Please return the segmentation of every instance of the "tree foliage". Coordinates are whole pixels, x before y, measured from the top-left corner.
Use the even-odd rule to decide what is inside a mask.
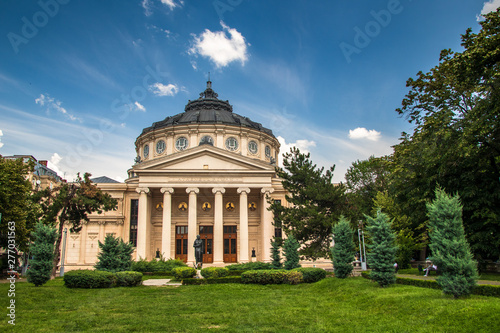
[[[52,189],[48,188],[44,190],[41,202],[43,213],[42,223],[57,226],[57,238],[55,246],[53,264],[52,276],[55,276],[60,257],[60,247],[65,223],[69,223],[71,232],[80,232],[82,225],[82,221],[89,221],[88,215],[94,212],[101,214],[104,211],[112,210],[116,209],[117,201],[108,194],[101,191],[96,185],[91,182],[89,173],[85,173],[82,179],[79,173],[74,183],[64,183]]]
[[[370,275],[371,279],[377,282],[382,287],[395,283],[396,279],[394,266],[397,247],[395,244],[395,239],[396,237],[386,214],[379,211],[377,214],[376,219],[366,215],[367,223],[367,228],[370,238],[370,243],[368,247],[370,251],[367,255],[368,259],[368,264],[372,269]]]
[[[302,266],[299,263],[299,255],[298,250],[300,246],[298,242],[293,235],[288,235],[288,237],[284,242],[283,248],[284,252],[284,255],[286,259],[284,263],[284,268],[288,270],[289,270],[300,267]]]
[[[104,243],[98,242],[100,251],[97,257],[98,261],[94,267],[98,270],[113,272],[129,271],[132,264],[132,253],[134,249],[132,243],[125,243],[121,238],[110,235],[107,235],[104,241]]]
[[[339,222],[334,226],[332,231],[334,236],[334,245],[331,249],[335,277],[340,278],[346,278],[352,273],[353,267],[352,263],[355,255],[355,248],[353,238],[354,231],[349,222],[344,216],[341,216]]]
[[[280,269],[282,268],[281,255],[280,250],[281,246],[280,245],[281,243],[274,239],[271,243],[271,257],[272,261],[271,262],[273,269]]]
[[[391,165],[390,156],[385,156],[379,157],[371,156],[366,160],[353,162],[351,166],[347,171],[345,175],[346,182],[345,183],[349,205],[349,216],[355,224],[356,222],[363,219],[364,215],[370,215],[374,207],[373,202],[377,193],[386,190],[388,186],[388,179],[391,169]]]
[[[470,294],[475,286],[478,277],[477,272],[477,265],[472,256],[469,245],[466,240],[462,220],[462,207],[458,195],[452,197],[447,195],[442,189],[437,189],[435,193],[437,198],[431,203],[427,205],[428,214],[430,221],[430,247],[432,251],[431,261],[437,266],[441,274],[437,279],[437,283],[442,287],[444,293],[453,295],[456,298],[460,296],[465,296]]]
[[[438,185],[449,192],[458,193],[463,200],[463,210],[465,234],[477,259],[497,259],[500,255],[500,239],[497,235],[500,225],[500,77],[499,73],[500,57],[500,10],[486,15],[477,34],[468,29],[462,37],[463,52],[441,51],[439,64],[426,73],[420,71],[415,78],[410,78],[406,83],[410,89],[397,112],[416,126],[412,135],[404,133],[400,143],[395,146],[394,159],[395,166],[391,176],[391,187],[397,201],[416,227],[427,224],[425,204],[433,198],[434,190]]]
[[[29,245],[29,237],[37,221],[37,217],[39,208],[33,199],[32,190],[32,186],[28,178],[29,172],[33,170],[33,163],[24,163],[22,159],[13,160],[4,158],[0,155],[0,213],[2,213],[2,221],[0,224],[0,247],[7,248],[8,242],[7,232],[8,222],[15,222],[15,234],[17,249],[23,252],[28,251]]]
[[[32,257],[30,261],[30,268],[27,273],[28,279],[27,277],[28,282],[35,284],[35,286],[41,286],[51,279],[53,257],[54,255],[54,246],[57,235],[55,228],[41,223],[41,222],[36,224],[35,229],[32,234],[34,241],[30,248],[30,253]]]
[[[327,257],[329,251],[331,227],[346,208],[345,187],[341,184],[337,186],[332,183],[334,166],[324,172],[324,168],[318,168],[310,159],[310,154],[303,154],[297,148],[292,147],[289,153],[284,154],[283,169],[276,168],[277,176],[281,178],[283,187],[287,192],[286,199],[289,205],[285,206],[271,200],[270,209],[281,224],[287,235],[292,233],[301,246],[300,254],[311,259]]]

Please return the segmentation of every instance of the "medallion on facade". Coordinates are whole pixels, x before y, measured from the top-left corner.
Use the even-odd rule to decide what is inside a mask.
[[[185,212],[186,210],[187,212],[187,207],[188,207],[186,202],[181,202],[178,206],[179,211]]]
[[[255,202],[251,202],[250,204],[249,202],[249,210],[252,211],[252,212],[257,210],[257,206]]]
[[[230,202],[227,202],[225,206],[226,210],[231,212],[232,211],[236,208],[235,207],[234,203]]]
[[[204,202],[202,205],[202,210],[207,212],[211,210],[211,204],[208,202]]]

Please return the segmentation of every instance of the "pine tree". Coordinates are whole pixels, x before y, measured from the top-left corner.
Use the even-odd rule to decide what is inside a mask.
[[[271,242],[272,247],[271,248],[271,255],[272,261],[271,263],[273,268],[276,269],[281,269],[282,267],[280,250],[281,246],[280,247],[281,242],[277,240],[275,240]]]
[[[111,235],[107,235],[103,243],[99,242],[100,253],[98,255],[98,261],[95,267],[98,270],[113,272],[126,271],[130,269],[132,262],[132,256],[133,248],[132,244],[123,242],[123,240],[118,237],[116,238]]]
[[[284,263],[284,268],[288,270],[289,270],[300,267],[302,266],[299,263],[299,255],[298,250],[300,246],[298,242],[294,237],[293,235],[289,235],[287,239],[285,240],[283,248],[284,248],[284,255],[286,259]]]
[[[478,277],[477,268],[477,264],[473,258],[471,252],[470,247],[465,238],[462,217],[462,206],[458,194],[452,197],[448,195],[441,189],[435,190],[436,198],[432,203],[427,204],[430,232],[430,248],[432,252],[431,260],[441,273],[437,280],[444,293],[453,295],[456,298],[469,295],[475,286]]]
[[[54,253],[54,246],[57,236],[56,229],[40,222],[35,225],[35,229],[30,236],[35,239],[30,248],[30,254],[34,257],[30,261],[30,268],[27,273],[27,281],[36,285],[34,286],[41,286],[50,280],[51,276]]]
[[[353,269],[352,263],[355,253],[355,249],[353,239],[353,231],[348,220],[343,216],[341,216],[338,223],[333,227],[334,241],[334,245],[331,250],[333,260],[335,277],[340,278],[345,278],[349,276]]]
[[[367,229],[370,236],[371,244],[368,246],[371,251],[367,255],[368,259],[368,263],[372,269],[370,277],[382,287],[395,283],[396,279],[394,266],[397,249],[395,242],[396,237],[392,229],[387,215],[378,211],[376,218],[365,215],[368,224]]]

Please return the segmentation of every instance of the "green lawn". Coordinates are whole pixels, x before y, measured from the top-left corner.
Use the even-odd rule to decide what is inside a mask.
[[[39,288],[25,282],[16,283],[16,332],[106,331],[113,332],[287,332],[495,332],[500,332],[500,298],[475,296],[465,299],[455,300],[442,294],[439,290],[397,285],[382,289],[372,282],[363,278],[351,278],[344,280],[329,278],[314,284],[261,286],[233,284],[169,287],[146,287],[102,289],[67,289],[59,278]],[[5,332],[8,325],[5,313],[8,300],[7,296],[8,284],[0,284],[0,306],[3,312],[0,324],[0,331]]]
[[[496,281],[500,281],[500,273],[481,273],[479,277],[480,280]],[[400,269],[397,273],[401,274],[419,275],[418,269],[416,268],[412,268],[408,269]],[[436,271],[430,271],[430,276],[432,276],[436,275]],[[424,274],[424,273],[420,273],[420,275],[425,275]]]

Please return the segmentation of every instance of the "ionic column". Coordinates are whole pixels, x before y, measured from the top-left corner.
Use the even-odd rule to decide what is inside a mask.
[[[247,194],[251,192],[249,188],[238,188],[236,192],[240,194],[240,230],[239,234],[240,238],[240,252],[238,256],[240,262],[245,263],[249,261],[249,241],[248,232],[249,234],[248,225],[248,203]]]
[[[261,227],[262,233],[262,262],[271,262],[271,241],[273,234],[274,230],[273,221],[273,216],[272,212],[268,210],[269,206],[270,206],[266,198],[269,195],[274,192],[274,188],[269,187],[269,188],[261,188],[262,198],[262,205],[261,203],[262,211]]]
[[[173,188],[161,188],[160,190],[163,195],[163,209],[162,232],[162,247],[161,252],[164,258],[168,259],[172,257],[171,254],[171,194],[175,192]]]
[[[197,233],[198,235],[197,228],[197,195],[199,192],[199,188],[187,188],[186,191],[189,195],[188,220],[188,260],[187,258],[188,263],[195,263],[194,249],[193,246]]]
[[[223,202],[223,194],[225,193],[225,189],[221,187],[211,189],[215,195],[214,202],[214,241],[213,245],[214,247],[213,252],[214,264],[223,264]]]
[[[82,224],[82,228],[80,232],[80,240],[79,259],[78,264],[85,264],[86,254],[86,250],[87,230],[87,222],[83,220]]]
[[[139,199],[138,215],[137,238],[137,260],[142,259],[140,258],[146,259],[146,247],[147,227],[148,193],[150,192],[149,188],[145,187],[136,188],[136,192],[140,194]]]

